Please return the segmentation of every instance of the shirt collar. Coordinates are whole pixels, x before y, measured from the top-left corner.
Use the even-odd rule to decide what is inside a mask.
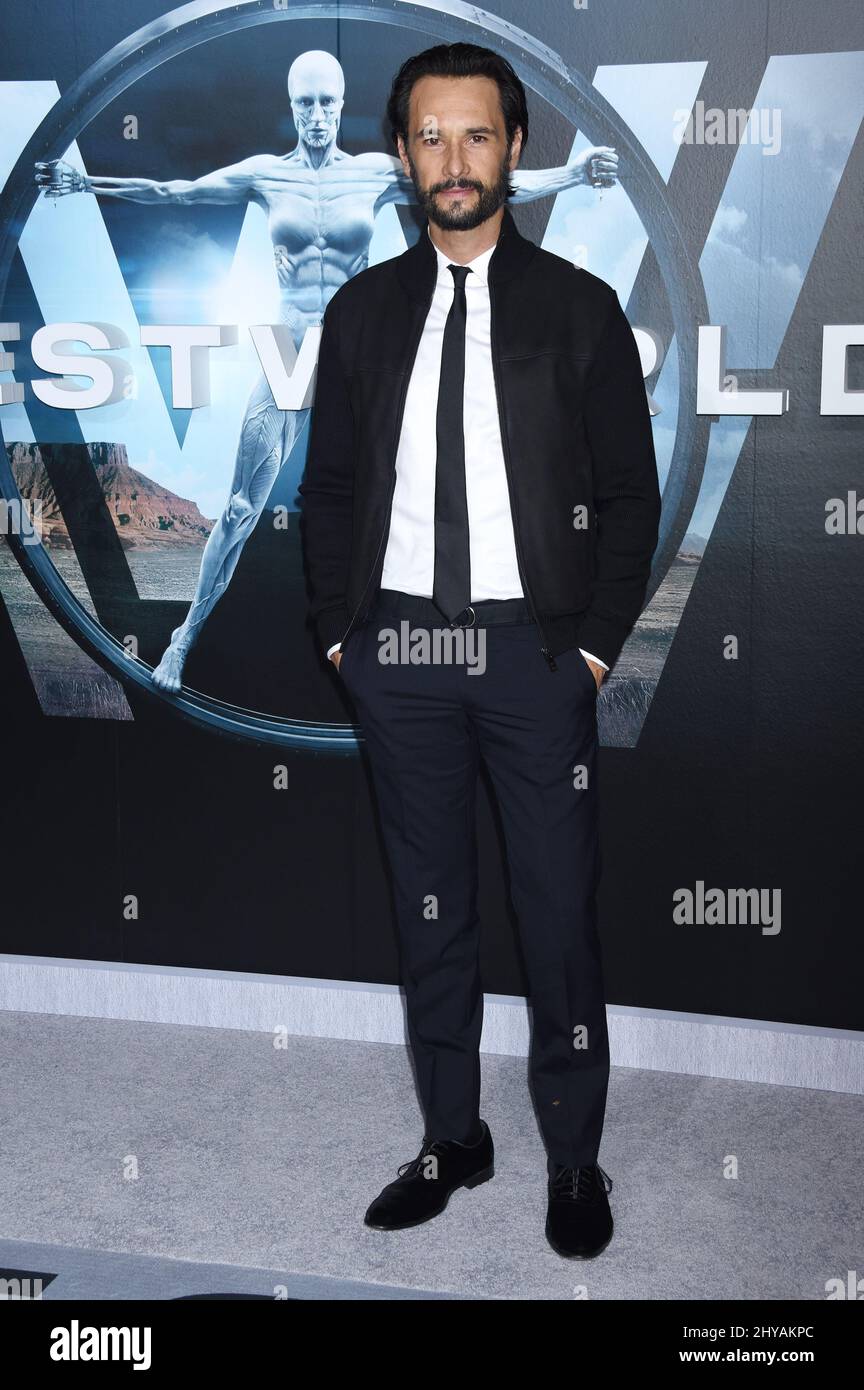
[[[466,280],[466,284],[475,283],[487,284],[489,262],[497,245],[497,241],[491,247],[472,260],[464,264],[468,265],[472,273]],[[431,237],[431,232],[427,222],[427,233],[435,251],[438,265],[437,274],[437,284],[446,284],[452,287],[454,279],[446,267],[454,262],[442,253]]]

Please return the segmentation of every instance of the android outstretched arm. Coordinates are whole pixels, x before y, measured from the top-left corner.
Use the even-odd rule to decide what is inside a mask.
[[[166,181],[138,178],[120,178],[84,175],[63,160],[36,163],[36,181],[48,197],[54,198],[78,192],[89,192],[97,196],[107,196],[148,204],[169,202],[183,204],[206,203],[233,203],[246,201],[255,195],[254,183],[262,164],[260,157],[255,156],[235,164],[219,169],[193,180],[175,179]]]

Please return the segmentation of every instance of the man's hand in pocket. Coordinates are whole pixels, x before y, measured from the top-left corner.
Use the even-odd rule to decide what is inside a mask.
[[[607,673],[606,669],[586,657],[584,659],[588,665],[594,677],[598,690],[598,692]]]

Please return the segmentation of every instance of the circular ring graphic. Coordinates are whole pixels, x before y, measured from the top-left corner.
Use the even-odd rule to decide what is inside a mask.
[[[279,10],[271,0],[192,0],[133,33],[93,64],[51,109],[21,154],[0,197],[0,301],[5,294],[15,250],[38,193],[32,173],[35,162],[61,158],[78,134],[117,96],[170,58],[226,33],[268,23],[312,18],[375,22],[416,29],[448,42],[483,35],[483,44],[507,56],[528,87],[597,145],[610,143],[622,152],[619,176],[647,234],[663,278],[678,350],[679,399],[695,407],[697,326],[709,320],[702,278],[678,227],[663,182],[653,162],[606,101],[577,70],[570,69],[554,51],[508,21],[458,0],[310,0]],[[137,692],[171,706],[182,717],[238,740],[337,753],[357,753],[358,735],[353,725],[296,720],[261,714],[184,687],[176,695],[158,690],[151,681],[152,668],[134,656],[96,621],[68,589],[41,543],[28,546],[12,531],[7,538],[19,564],[49,610],[85,651],[121,682],[134,685]],[[704,469],[710,421],[690,409],[680,418],[663,497],[663,514],[645,602],[650,601],[673,561],[696,501]],[[12,502],[21,500],[0,431],[0,494]]]

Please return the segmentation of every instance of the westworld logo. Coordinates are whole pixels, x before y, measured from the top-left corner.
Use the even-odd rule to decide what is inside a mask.
[[[19,157],[0,201],[0,294],[5,295],[16,245],[39,193],[33,166],[52,166],[53,192],[74,191],[75,171],[57,164],[81,131],[120,94],[169,59],[219,36],[262,24],[302,19],[355,19],[404,27],[438,41],[474,40],[497,49],[513,63],[526,85],[590,139],[592,146],[611,146],[620,153],[619,179],[645,229],[664,282],[671,328],[677,343],[680,399],[696,400],[697,328],[709,320],[701,279],[678,227],[661,177],[643,149],[591,85],[547,47],[495,15],[458,3],[388,0],[379,4],[312,3],[283,8],[258,0],[229,5],[200,0],[172,12],[135,33],[93,65],[52,109]],[[229,546],[208,545],[195,599],[185,624],[173,632],[154,681],[154,668],[135,656],[79,603],[55,568],[45,548],[11,534],[8,540],[24,572],[54,616],[101,666],[140,694],[165,702],[183,716],[235,738],[290,747],[356,753],[357,733],[350,724],[329,724],[267,715],[222,701],[180,684],[184,638],[191,624],[203,622],[229,581],[243,541],[228,562]],[[676,554],[695,504],[704,468],[710,419],[681,411],[663,498],[663,519],[646,602],[652,598]],[[280,447],[270,451],[268,469],[257,464],[261,506],[309,411],[279,411]],[[22,502],[4,447],[0,449],[0,490],[10,502]],[[300,331],[309,325],[291,322],[292,307],[286,296],[286,324]],[[240,519],[255,526],[261,507]],[[317,127],[305,133],[313,142],[319,135]]]

